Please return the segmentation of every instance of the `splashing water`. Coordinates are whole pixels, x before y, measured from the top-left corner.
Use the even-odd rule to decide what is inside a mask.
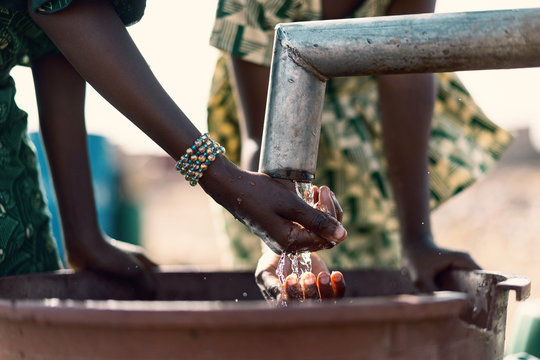
[[[313,184],[310,182],[302,182],[292,181],[294,182],[296,191],[298,196],[311,206],[314,206],[314,195]]]
[[[311,252],[305,251],[306,252],[294,253],[282,253],[280,257],[276,271],[279,280],[283,288],[286,279],[285,272],[285,264],[288,258],[291,264],[291,273],[295,273],[299,278],[303,273],[312,271]]]
[[[285,273],[285,267],[286,259],[289,259],[291,266],[291,271],[296,274],[299,278],[303,273],[312,271],[311,252],[305,251],[306,252],[292,253],[282,253],[276,270],[276,274],[279,279],[283,290],[286,278]],[[294,181],[296,191],[299,197],[306,201],[309,205],[314,206],[314,192],[312,183],[303,183]]]

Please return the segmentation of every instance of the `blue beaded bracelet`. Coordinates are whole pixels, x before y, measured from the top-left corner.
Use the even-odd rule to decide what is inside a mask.
[[[185,154],[176,162],[176,170],[182,174],[191,186],[196,186],[198,182],[208,167],[209,164],[214,161],[219,154],[223,154],[226,152],[224,147],[214,140],[206,133],[197,139],[191,147],[187,149]]]

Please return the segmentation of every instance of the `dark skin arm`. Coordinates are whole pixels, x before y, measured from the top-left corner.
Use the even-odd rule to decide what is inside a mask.
[[[236,81],[235,93],[237,102],[240,104],[242,120],[240,125],[242,144],[241,167],[253,171],[257,171],[260,154],[260,147],[262,140],[267,91],[268,87],[270,72],[270,68],[268,67],[248,62],[231,55],[228,59],[228,66]],[[361,4],[365,0],[322,0],[322,11],[323,19],[337,19],[345,17]]]
[[[58,55],[34,60],[32,65],[42,137],[47,154],[58,203],[66,252],[70,266],[76,270],[89,270],[102,272],[136,280],[147,289],[151,288],[151,276],[143,270],[156,265],[144,256],[140,248],[124,244],[124,252],[116,246],[119,242],[109,238],[100,231],[94,199],[87,149],[84,113],[85,82],[64,57]]]
[[[430,221],[428,157],[428,144],[436,92],[434,74],[405,74],[403,75],[386,75],[378,77],[379,98],[383,131],[384,151],[388,164],[389,175],[393,190],[400,222],[400,231],[403,250],[403,264],[408,271],[411,278],[420,289],[428,291],[436,290],[435,278],[442,271],[448,268],[477,269],[477,265],[468,254],[440,248],[434,243]],[[419,13],[433,13],[435,5],[435,0],[395,0],[390,7],[388,15],[399,15]]]
[[[448,268],[477,269],[477,265],[468,254],[439,248],[433,241],[430,221],[427,143],[430,135],[430,129],[435,97],[434,74],[379,75],[378,82],[385,156],[388,162],[390,179],[393,189],[401,227],[401,234],[403,249],[403,264],[418,287],[427,291],[435,290],[435,277],[442,271]],[[251,169],[257,169],[263,128],[265,105],[270,69],[264,66],[253,64],[236,57],[229,57],[229,67],[235,78],[236,94],[243,113],[241,128],[243,145],[242,150],[242,166]],[[394,0],[387,15],[395,15],[434,12],[435,0]],[[345,17],[363,1],[361,0],[346,0],[337,2],[332,0],[323,0],[323,19],[337,19]]]
[[[77,0],[69,8],[54,14],[31,13],[32,19],[41,27],[78,73],[115,107],[151,138],[173,158],[178,159],[200,134],[197,129],[182,112],[158,82],[108,0]],[[260,236],[276,253],[285,250],[313,250],[330,247],[344,239],[347,233],[337,220],[310,207],[301,200],[292,189],[266,175],[242,171],[223,156],[218,156],[216,161],[212,163],[199,183],[207,193]]]

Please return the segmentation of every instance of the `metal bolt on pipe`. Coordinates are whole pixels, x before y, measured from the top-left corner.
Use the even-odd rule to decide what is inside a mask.
[[[301,181],[311,181],[315,174],[326,80],[334,77],[388,74],[419,73],[471,70],[540,67],[540,8],[529,9],[433,14],[405,15],[355,19],[316,21],[279,24],[276,28],[259,171],[275,177]]]

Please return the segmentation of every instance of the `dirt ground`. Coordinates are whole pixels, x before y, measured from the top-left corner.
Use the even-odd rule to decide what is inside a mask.
[[[513,144],[496,168],[473,186],[449,201],[433,214],[433,227],[436,240],[440,246],[467,251],[484,269],[526,276],[532,280],[531,298],[540,298],[540,287],[534,286],[540,283],[540,154],[536,153],[528,141],[527,130],[520,130]],[[142,243],[154,260],[161,264],[182,264],[208,268],[223,268],[219,254],[221,245],[212,216],[214,206],[199,187],[191,188],[178,174],[170,170],[175,164],[169,159],[153,157],[129,158],[130,171],[137,174],[128,184],[132,193],[136,193],[142,212]],[[508,323],[510,327],[517,304],[512,293],[508,310]]]

